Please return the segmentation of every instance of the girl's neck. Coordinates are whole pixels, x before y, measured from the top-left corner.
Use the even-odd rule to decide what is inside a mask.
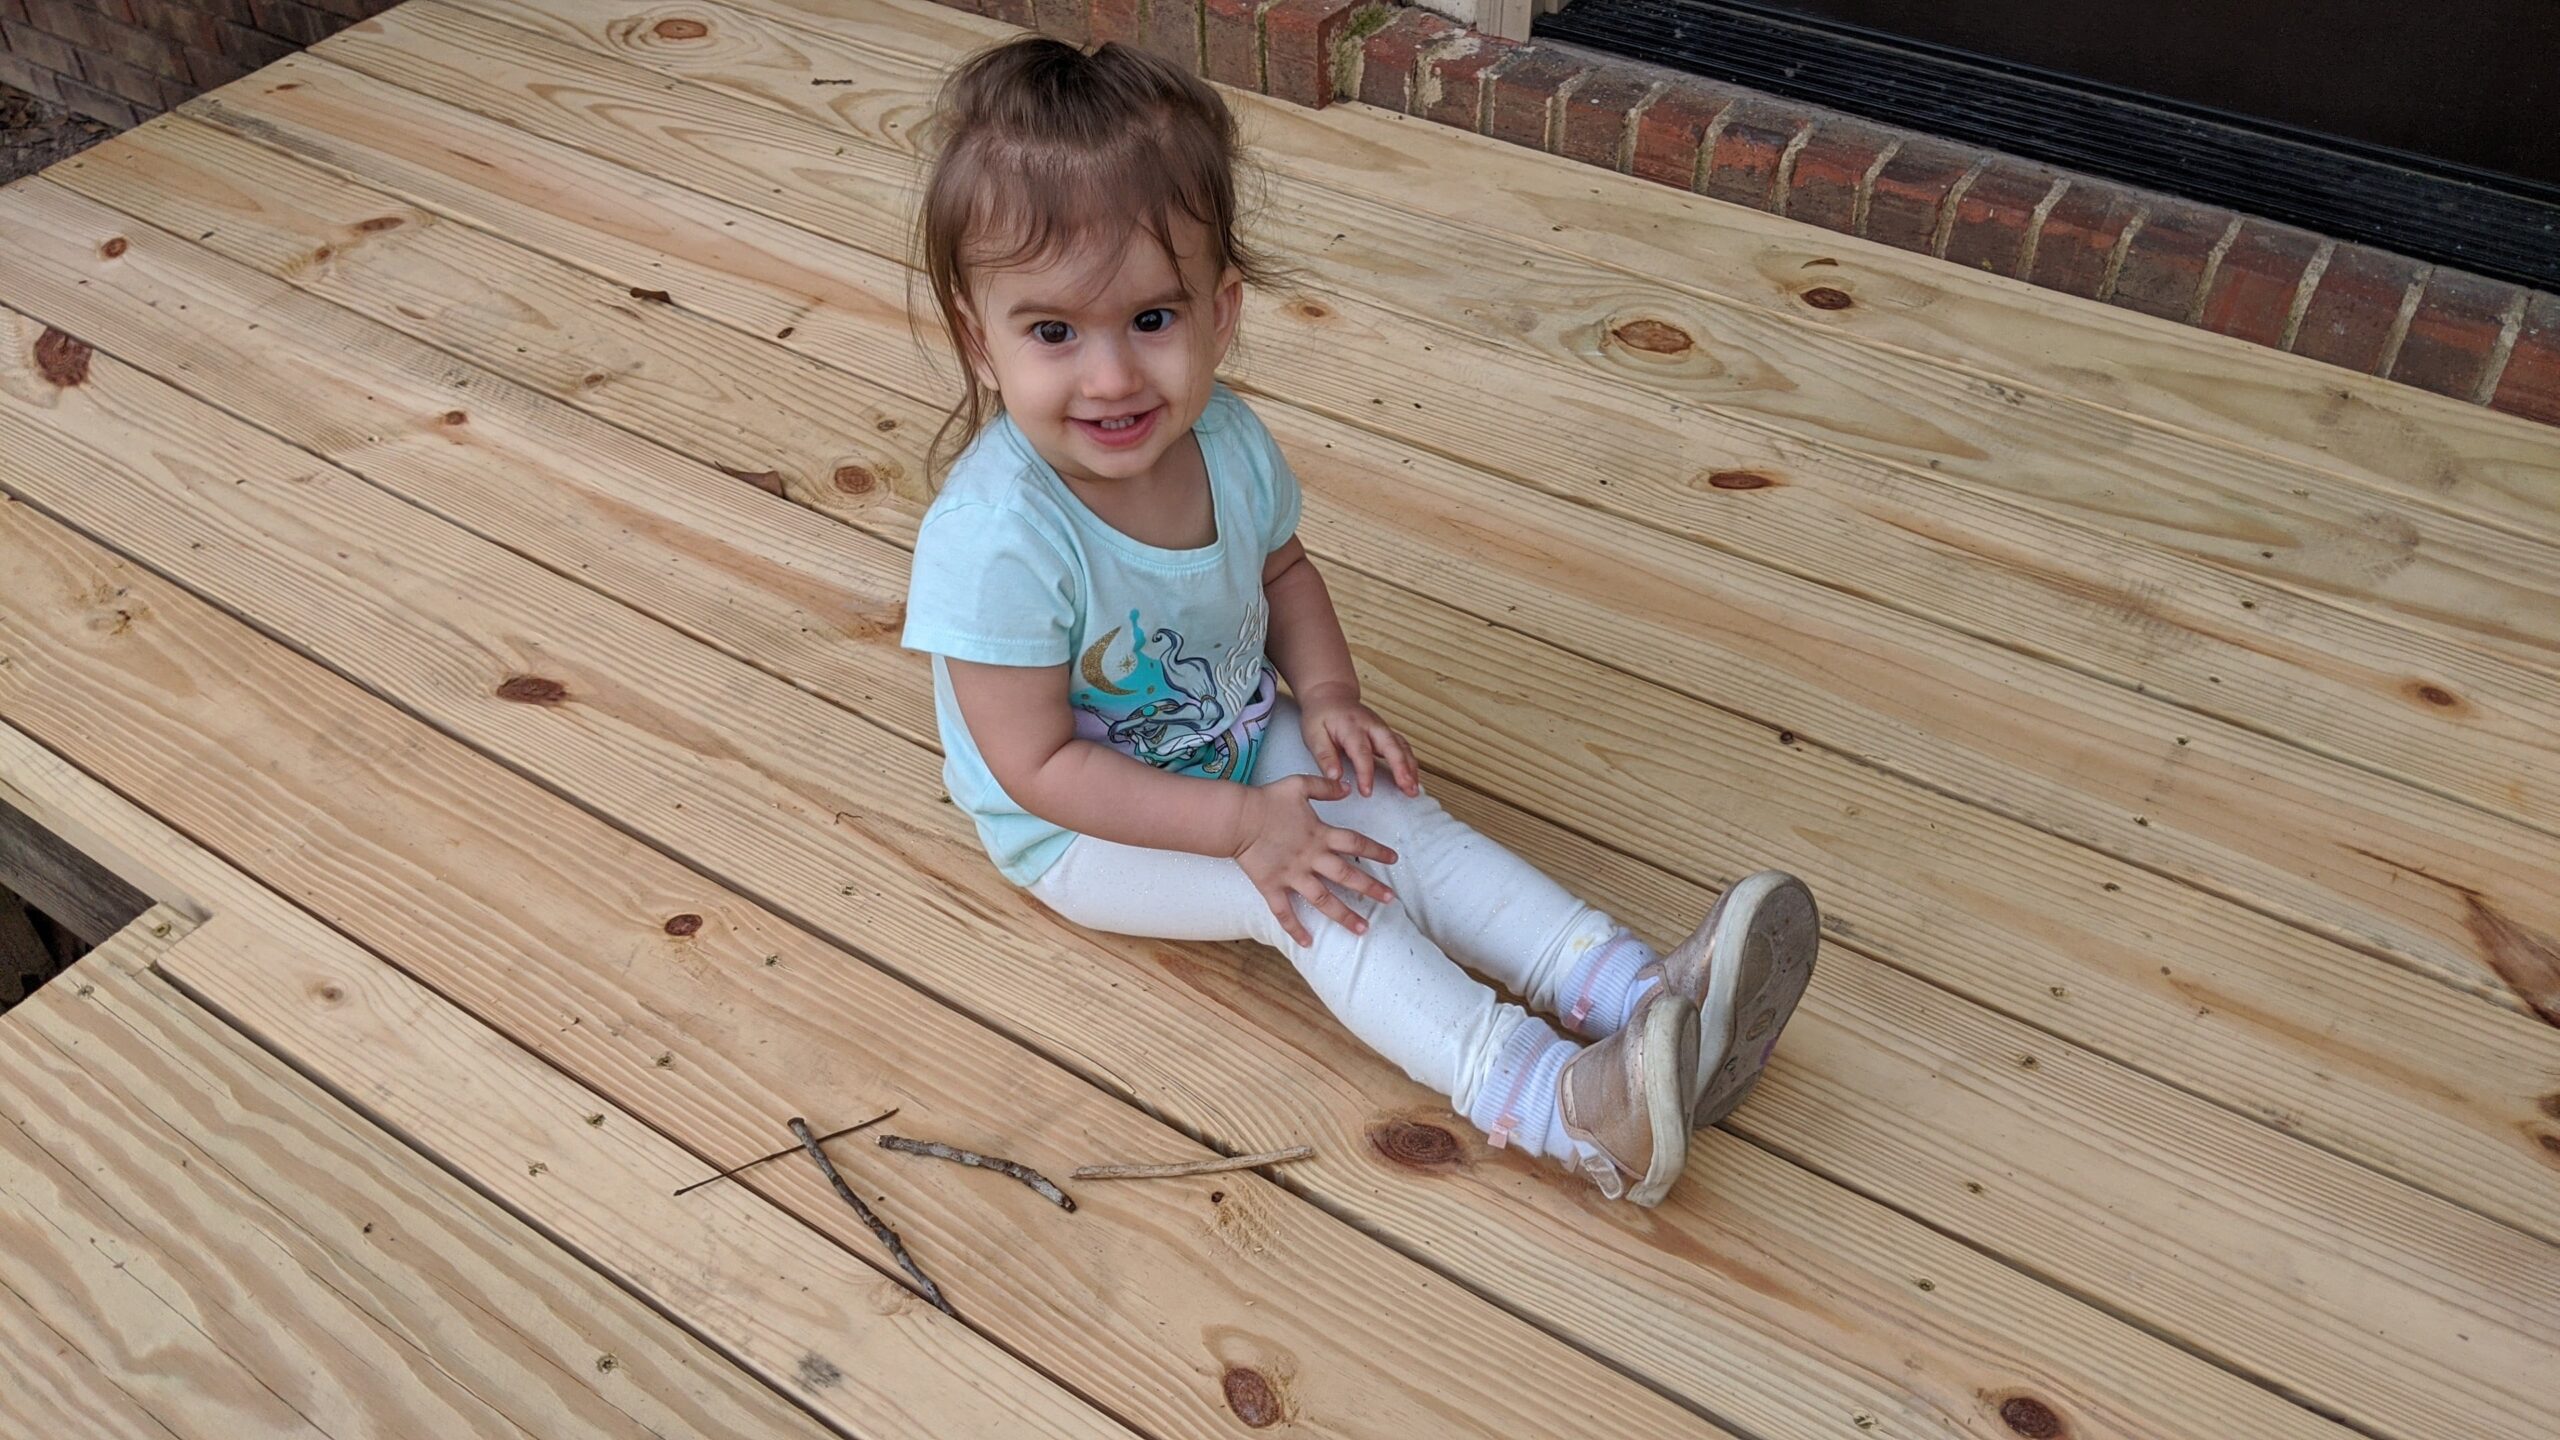
[[[1161,549],[1188,550],[1210,547],[1218,540],[1215,511],[1204,456],[1194,432],[1186,430],[1146,474],[1125,479],[1085,480],[1058,472],[1069,489],[1096,517],[1131,540]]]

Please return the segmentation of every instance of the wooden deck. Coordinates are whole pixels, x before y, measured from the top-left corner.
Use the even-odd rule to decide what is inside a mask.
[[[1004,27],[916,0],[417,0],[0,194],[0,794],[161,905],[0,1024],[0,1430],[43,1435],[1310,1435],[2543,1439],[2560,1349],[2560,431],[1352,105],[1316,113],[1235,95],[1271,171],[1263,233],[1305,285],[1255,297],[1230,372],[1285,446],[1374,700],[1407,727],[1448,804],[1654,935],[1683,933],[1723,883],[1769,863],[1804,873],[1827,905],[1823,968],[1769,1079],[1649,1213],[1495,1151],[1340,1030],[1269,951],[1129,941],[1068,928],[1001,882],[940,794],[926,670],[895,646],[922,461],[954,377],[908,330],[913,131],[939,67]],[[797,1157],[676,1197],[715,1170],[895,1104],[900,1128],[1039,1167],[1315,1145],[1316,1160],[1260,1173],[1078,1187],[1072,1216],[1004,1178],[839,1141],[830,1151],[950,1297],[956,1321],[922,1303],[853,1212]]]

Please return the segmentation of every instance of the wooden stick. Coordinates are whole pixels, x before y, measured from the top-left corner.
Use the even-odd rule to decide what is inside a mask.
[[[1157,1164],[1099,1165],[1078,1167],[1069,1178],[1082,1180],[1172,1178],[1225,1172],[1313,1158],[1315,1151],[1311,1145],[1299,1146],[1260,1154],[1192,1162]]]
[[[941,1142],[921,1141],[895,1135],[882,1135],[876,1142],[882,1147],[906,1153],[937,1158],[968,1166],[993,1170],[1013,1177],[1071,1214],[1076,1208],[1075,1202],[1052,1182],[1037,1172],[1016,1162],[950,1146]]]
[[[687,1185],[672,1193],[678,1197],[767,1161],[799,1152],[800,1147],[796,1145],[743,1163],[700,1181]],[[818,1137],[820,1143],[847,1135],[882,1122],[898,1113],[897,1106],[861,1122]]]
[[[802,1118],[793,1116],[788,1122],[790,1129],[833,1187],[891,1252],[902,1269],[915,1280],[924,1295],[938,1310],[957,1319],[956,1314],[933,1282],[922,1273],[895,1232],[885,1225],[842,1178]]]

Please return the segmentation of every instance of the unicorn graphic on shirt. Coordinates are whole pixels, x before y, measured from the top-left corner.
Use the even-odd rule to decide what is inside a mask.
[[[1134,608],[1125,627],[1115,627],[1084,650],[1072,696],[1077,736],[1107,744],[1157,768],[1215,778],[1245,778],[1277,698],[1277,676],[1262,657],[1268,622],[1267,604],[1256,596],[1234,642],[1220,647],[1216,658],[1191,653],[1185,636],[1169,626],[1148,631]],[[1128,637],[1125,658],[1117,654],[1124,634]]]

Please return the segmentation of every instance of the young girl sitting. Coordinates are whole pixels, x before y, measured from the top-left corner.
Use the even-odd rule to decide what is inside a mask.
[[[1818,928],[1810,894],[1775,871],[1737,883],[1686,941],[1664,956],[1424,795],[1408,743],[1368,706],[1324,582],[1295,534],[1301,495],[1291,468],[1254,412],[1215,377],[1238,325],[1243,285],[1273,273],[1237,236],[1235,120],[1210,85],[1138,49],[1106,43],[1092,53],[1032,35],[970,57],[947,82],[933,118],[939,144],[921,214],[921,256],[967,387],[950,423],[968,437],[919,529],[903,644],[932,654],[947,786],[1004,874],[1068,920],[1100,930],[1178,940],[1256,939],[1284,952],[1339,1021],[1486,1133],[1587,1174],[1607,1196],[1655,1205],[1682,1169],[1690,1132],[1730,1111],[1759,1074],[1810,976]],[[1579,1044],[1468,975],[1461,962],[1562,1020]]]

